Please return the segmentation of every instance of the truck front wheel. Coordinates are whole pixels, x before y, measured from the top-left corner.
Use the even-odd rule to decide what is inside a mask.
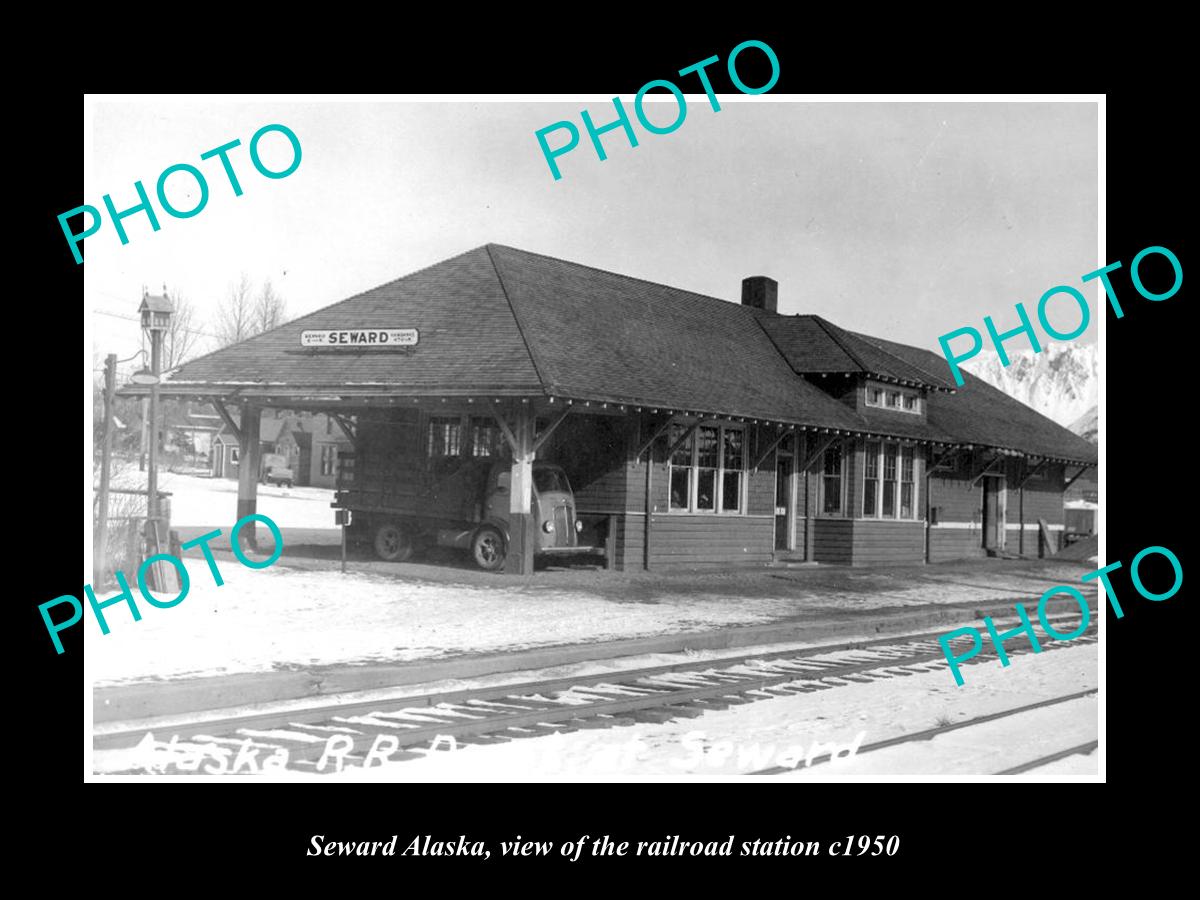
[[[472,540],[471,549],[474,561],[481,568],[487,571],[497,571],[503,566],[506,554],[504,537],[498,529],[492,526],[484,526],[477,531]]]
[[[408,533],[401,526],[394,522],[385,522],[376,529],[374,540],[374,549],[379,558],[386,561],[404,562],[412,555],[413,549],[412,541]]]

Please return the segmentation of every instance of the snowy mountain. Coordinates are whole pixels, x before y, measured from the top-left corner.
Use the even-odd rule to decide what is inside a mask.
[[[1069,430],[1079,435],[1094,444],[1098,443],[1098,424],[1097,407],[1094,406],[1069,426]]]
[[[1050,343],[1038,354],[1029,349],[1009,353],[1010,365],[1003,367],[991,347],[961,367],[1062,425],[1070,427],[1090,412],[1092,419],[1092,435],[1089,439],[1095,441],[1095,411],[1098,401],[1098,358],[1096,346],[1071,343]]]

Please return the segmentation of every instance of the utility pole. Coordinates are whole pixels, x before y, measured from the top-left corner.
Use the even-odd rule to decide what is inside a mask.
[[[158,491],[158,465],[159,435],[158,431],[159,379],[161,366],[163,339],[173,311],[165,286],[163,296],[154,296],[144,293],[140,311],[143,331],[149,331],[151,340],[151,379],[149,405],[149,435],[147,485],[147,523],[146,536],[151,542],[154,555],[162,552],[165,535],[160,527],[160,509]],[[163,589],[163,573],[161,567],[156,565],[153,574],[156,588]]]
[[[148,515],[155,523],[157,530],[158,504],[157,477],[157,465],[159,437],[158,432],[158,385],[157,378],[160,374],[162,335],[162,330],[154,329],[151,332],[151,372],[156,380],[150,385],[149,412],[148,479]],[[156,529],[155,536],[156,546],[160,544]]]
[[[139,458],[139,471],[145,471],[146,465],[147,440],[148,428],[148,402],[144,397],[140,403],[141,411],[141,420]]]
[[[110,471],[111,465],[112,430],[111,425],[115,391],[116,353],[106,355],[104,375],[104,402],[102,448],[102,459],[100,477],[98,519],[94,552],[94,562],[93,583],[98,589],[101,584],[106,565]]]

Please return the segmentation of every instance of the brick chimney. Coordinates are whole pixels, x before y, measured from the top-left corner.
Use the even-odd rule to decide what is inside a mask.
[[[742,283],[742,304],[765,310],[773,313],[777,311],[778,284],[774,279],[764,276],[751,276],[744,279]]]

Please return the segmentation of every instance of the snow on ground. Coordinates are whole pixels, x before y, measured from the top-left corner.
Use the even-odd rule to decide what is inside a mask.
[[[216,560],[225,585],[216,587],[204,559],[186,559],[191,591],[178,606],[160,610],[138,599],[142,620],[134,623],[125,603],[104,609],[111,633],[102,636],[90,614],[84,624],[91,672],[97,684],[350,663],[402,661],[667,634],[782,621],[825,608],[873,609],[899,605],[907,594],[926,603],[997,599],[1014,596],[1015,586],[990,587],[951,582],[934,589],[932,579],[906,591],[884,593],[812,592],[799,589],[782,595],[708,594],[671,590],[669,581],[651,601],[623,599],[619,580],[605,589],[543,588],[505,584],[500,578],[483,585],[404,580],[368,573],[293,570],[278,565],[254,571],[227,557]],[[111,588],[100,599],[117,595]],[[1024,586],[1016,596],[1031,595]]]
[[[957,688],[947,669],[756,702],[675,722],[636,725],[519,739],[503,744],[467,746],[362,770],[348,768],[332,778],[379,781],[434,781],[584,779],[597,777],[672,778],[699,776],[734,776],[800,757],[800,767],[778,776],[753,776],[778,780],[808,780],[901,775],[987,775],[1097,738],[1097,702],[1095,695],[952,732],[937,738],[806,768],[804,761],[816,742],[845,751],[861,735],[861,745],[934,727],[945,720],[955,722],[1089,689],[1098,684],[1096,643],[1013,657],[1007,668],[995,660],[964,668],[966,684]],[[1073,757],[1032,772],[1029,776],[1097,776],[1097,754]]]
[[[229,479],[201,477],[178,473],[162,472],[159,478],[159,489],[171,493],[171,527],[209,525],[226,528],[236,522],[238,481]],[[282,527],[334,529],[334,515],[330,506],[335,492],[331,489],[299,486],[290,488],[260,484],[258,488],[257,512],[270,518]],[[126,481],[132,478],[134,487],[145,487],[145,474],[134,469],[124,474]]]
[[[139,602],[144,618],[135,624],[124,604],[104,610],[112,632],[101,637],[95,622],[88,622],[88,652],[97,684],[139,679],[244,672],[351,661],[403,661],[465,653],[606,640],[767,622],[787,614],[787,603],[778,600],[701,605],[681,596],[656,603],[621,603],[592,592],[557,591],[551,596],[510,588],[401,581],[374,575],[276,569],[250,570],[226,558],[216,561],[226,584],[216,587],[203,560],[188,559],[191,592],[178,606],[161,610]]]
[[[134,623],[124,603],[104,610],[112,632],[102,637],[90,611],[84,621],[89,666],[97,684],[375,662],[393,662],[680,633],[785,621],[826,621],[865,611],[946,603],[993,603],[1025,598],[1030,607],[1050,584],[1078,584],[1083,563],[1026,565],[980,560],[978,564],[861,570],[815,567],[674,575],[589,571],[541,572],[525,580],[446,566],[355,561],[343,576],[335,560],[286,555],[269,569],[250,570],[225,553],[217,556],[225,586],[216,586],[198,549],[192,549],[186,560],[192,591],[178,606],[161,610],[146,603],[133,585],[142,620]],[[161,487],[172,492],[172,524],[197,534],[220,526],[224,545],[235,517],[236,481],[164,472]],[[331,490],[260,486],[259,509],[283,527],[310,534],[331,524]],[[134,468],[121,473],[120,483],[134,487],[145,476]],[[117,595],[115,586],[98,593],[101,599]],[[1095,582],[1083,591],[1094,597]]]

